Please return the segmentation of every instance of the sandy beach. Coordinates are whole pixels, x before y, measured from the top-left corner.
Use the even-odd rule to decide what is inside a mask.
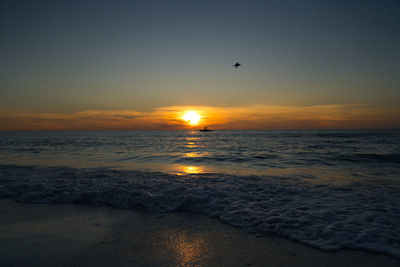
[[[208,217],[198,214],[181,212],[167,213],[149,213],[118,209],[105,206],[18,203],[10,199],[0,199],[0,261],[2,266],[384,266],[399,266],[400,262],[393,257],[364,251],[344,250],[333,252],[322,251],[281,237],[257,237]]]

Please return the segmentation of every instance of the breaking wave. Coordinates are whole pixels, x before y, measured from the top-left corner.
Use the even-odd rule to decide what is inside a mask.
[[[175,175],[158,172],[147,172],[98,168],[45,167],[6,165],[0,165],[0,197],[10,197],[22,202],[47,203],[79,203],[109,205],[119,208],[163,212],[182,211],[199,212],[250,232],[262,236],[271,234],[286,237],[327,250],[337,250],[343,248],[362,249],[386,253],[400,258],[400,185],[386,181],[379,183],[353,183],[345,185],[325,185],[308,183],[297,177],[261,176],[240,176],[212,173],[185,175]]]

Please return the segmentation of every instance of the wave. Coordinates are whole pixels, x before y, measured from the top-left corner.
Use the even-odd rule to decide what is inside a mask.
[[[398,130],[358,130],[360,131],[355,130],[351,130],[327,131],[323,131],[323,130],[310,135],[315,137],[330,138],[349,138],[370,137],[378,137],[376,136],[382,137],[386,136],[390,137],[398,135]]]
[[[366,163],[370,164],[383,163],[394,163],[399,164],[400,162],[400,153],[377,154],[372,153],[354,153],[350,154],[340,154],[333,157],[332,160],[337,161],[344,161],[354,163]]]
[[[153,212],[169,212],[181,210],[202,213],[261,236],[273,234],[286,237],[327,250],[335,250],[343,248],[362,249],[386,253],[400,258],[400,187],[395,184],[377,184],[361,183],[344,186],[313,184],[307,183],[297,177],[261,176],[239,176],[213,173],[190,175],[174,175],[157,172],[148,172],[117,170],[101,168],[38,167],[30,166],[0,165],[0,197],[10,197],[22,202],[55,203],[80,203],[109,205],[120,208],[145,210]]]

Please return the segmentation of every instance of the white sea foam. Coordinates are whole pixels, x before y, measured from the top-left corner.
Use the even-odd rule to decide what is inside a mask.
[[[360,183],[343,186],[310,184],[294,178],[249,176],[247,177],[218,174],[186,175],[181,176],[150,172],[122,171],[103,168],[81,169],[62,167],[24,167],[9,165],[0,165],[0,197],[11,197],[23,202],[54,203],[74,203],[107,204],[115,207],[129,209],[143,209],[155,212],[168,212],[182,210],[202,213],[261,236],[273,234],[290,238],[327,250],[336,250],[342,248],[364,249],[387,253],[400,259],[400,187],[394,184]]]

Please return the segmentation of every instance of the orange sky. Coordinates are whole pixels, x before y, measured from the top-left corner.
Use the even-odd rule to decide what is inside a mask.
[[[146,130],[151,129],[163,130],[196,129],[206,126],[216,129],[347,129],[376,128],[399,128],[400,122],[400,109],[390,108],[368,108],[361,105],[336,105],[298,106],[280,106],[250,105],[252,106],[228,107],[202,106],[175,106],[155,108],[150,112],[142,112],[131,110],[90,110],[73,113],[30,113],[19,110],[0,110],[0,130],[117,130],[140,129]],[[194,126],[189,124],[182,119],[184,113],[189,110],[196,111],[201,117],[198,125]]]

